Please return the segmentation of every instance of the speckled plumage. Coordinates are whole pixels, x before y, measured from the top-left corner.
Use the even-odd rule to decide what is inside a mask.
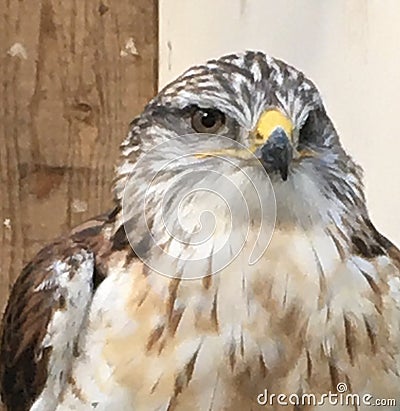
[[[267,389],[271,393],[307,393],[322,394],[335,390],[339,382],[346,383],[350,392],[400,400],[400,253],[370,222],[363,192],[360,169],[344,151],[316,88],[302,73],[280,61],[253,51],[221,58],[190,69],[156,96],[132,123],[128,136],[121,146],[121,159],[115,179],[116,208],[111,214],[88,223],[41,252],[25,270],[14,286],[3,321],[0,377],[3,398],[11,411],[64,411],[68,410],[203,411],[280,409],[257,404],[257,395]],[[273,172],[270,177],[276,200],[276,226],[268,247],[255,264],[248,264],[248,258],[257,239],[254,218],[240,254],[216,275],[185,281],[178,274],[191,269],[190,262],[176,263],[176,278],[164,277],[142,262],[142,256],[153,257],[162,266],[167,264],[155,248],[155,244],[166,250],[177,249],[179,241],[167,238],[161,221],[161,203],[171,180],[201,164],[209,171],[217,166],[213,158],[180,160],[180,155],[193,142],[188,135],[187,146],[170,144],[152,155],[155,146],[180,136],[194,133],[189,119],[194,106],[217,109],[226,114],[226,122],[219,133],[245,146],[250,146],[251,133],[265,109],[278,108],[294,125],[293,141],[296,151],[286,182]],[[195,194],[187,209],[188,215],[198,212],[206,202],[220,223],[226,216],[205,194]],[[171,156],[179,159],[171,168],[154,179],[152,189],[147,191],[146,178],[161,167]],[[232,161],[243,166],[253,180],[262,181],[260,168],[233,156]],[[281,409],[309,410],[332,409],[329,404],[324,407],[286,406]],[[144,223],[142,206],[147,194],[150,225]],[[172,201],[162,215],[172,215],[175,206]],[[210,254],[205,267],[211,267],[215,261]],[[179,244],[182,254],[191,247]],[[178,186],[176,197],[187,188]],[[214,144],[200,141],[198,147]],[[217,244],[219,232],[211,238]],[[236,179],[245,187],[245,180]]]

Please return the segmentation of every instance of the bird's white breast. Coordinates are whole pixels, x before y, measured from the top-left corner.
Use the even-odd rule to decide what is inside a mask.
[[[222,271],[211,277],[194,280],[174,280],[146,269],[137,260],[125,266],[122,256],[115,255],[109,267],[110,273],[95,295],[85,337],[81,342],[81,356],[76,361],[70,386],[58,411],[69,409],[87,409],[88,404],[95,404],[97,410],[223,410],[238,410],[256,408],[255,396],[265,388],[276,392],[295,393],[301,390],[323,393],[332,387],[332,366],[336,369],[338,380],[348,378],[355,392],[368,392],[387,397],[400,394],[400,380],[394,375],[399,363],[398,347],[400,342],[398,330],[384,338],[386,324],[382,326],[371,286],[361,271],[366,273],[379,284],[391,278],[392,290],[380,307],[386,321],[399,328],[399,304],[395,312],[390,310],[391,299],[398,295],[398,274],[385,256],[373,262],[349,254],[343,261],[333,240],[323,230],[315,229],[307,232],[299,230],[276,230],[267,250],[256,264],[249,265],[248,260],[253,248],[245,246],[240,254]],[[377,343],[385,338],[388,348],[382,346],[382,353],[372,354],[371,338],[366,327],[366,322],[375,328]],[[374,355],[375,364],[368,373],[360,371],[369,363],[366,357]],[[384,371],[391,365],[393,372]],[[355,352],[349,352],[351,343]]]

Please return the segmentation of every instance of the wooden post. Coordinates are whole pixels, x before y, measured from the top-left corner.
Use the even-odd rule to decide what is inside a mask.
[[[112,201],[110,189],[119,144],[125,136],[131,119],[140,112],[146,102],[156,93],[158,62],[158,8],[156,0],[45,0],[31,1],[1,0],[0,41],[0,310],[2,311],[10,286],[26,262],[47,242],[89,217],[107,210]]]

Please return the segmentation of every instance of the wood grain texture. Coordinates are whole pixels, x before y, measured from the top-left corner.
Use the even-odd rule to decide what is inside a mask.
[[[129,121],[140,112],[144,105],[157,91],[158,15],[156,0],[62,0],[42,0],[34,1],[0,0],[0,215],[0,311],[4,306],[9,288],[24,265],[44,244],[91,216],[101,213],[111,206],[112,198],[110,188],[119,145],[126,134]]]

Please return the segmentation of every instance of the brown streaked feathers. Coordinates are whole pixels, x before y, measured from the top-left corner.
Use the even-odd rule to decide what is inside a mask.
[[[30,263],[23,270],[13,287],[1,325],[0,376],[0,386],[2,398],[9,410],[18,411],[27,411],[44,388],[48,375],[48,363],[52,348],[42,346],[46,334],[48,325],[56,310],[63,310],[65,305],[65,298],[62,294],[58,295],[55,284],[51,284],[51,278],[54,274],[50,268],[55,261],[63,261],[70,264],[70,277],[74,276],[77,268],[73,263],[74,254],[84,249],[89,251],[96,261],[93,272],[92,281],[92,291],[93,293],[105,275],[101,260],[102,256],[109,251],[110,243],[104,236],[103,227],[113,219],[113,212],[91,220],[75,228],[69,236],[64,236],[42,249]]]

